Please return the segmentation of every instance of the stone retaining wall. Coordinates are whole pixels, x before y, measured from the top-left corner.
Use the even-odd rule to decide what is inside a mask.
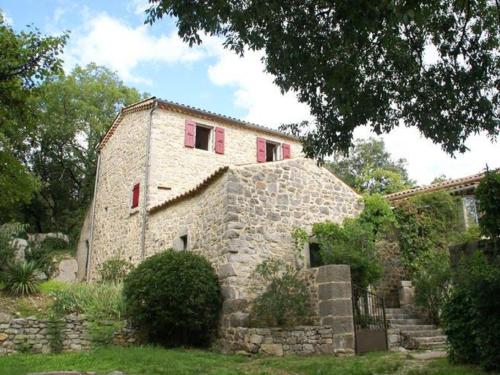
[[[33,317],[21,318],[13,318],[4,314],[0,314],[0,355],[10,354],[19,352],[40,353],[47,353],[51,352],[51,330],[49,321]],[[84,316],[72,315],[68,315],[60,322],[60,329],[63,352],[75,352],[89,350],[92,346],[89,331],[89,324]],[[114,333],[113,344],[125,346],[135,342],[136,338],[133,330],[129,328],[123,328]]]
[[[344,336],[335,335],[332,327],[324,326],[300,326],[289,329],[277,328],[249,328],[239,327],[223,329],[221,337],[221,345],[224,352],[247,354],[263,354],[276,356],[297,355],[328,354],[353,354],[352,343],[345,340]]]

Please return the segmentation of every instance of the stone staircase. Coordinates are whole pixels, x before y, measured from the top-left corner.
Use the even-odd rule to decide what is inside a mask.
[[[389,348],[394,349],[400,347],[410,350],[417,349],[438,351],[442,351],[446,350],[446,337],[442,331],[434,325],[427,322],[416,311],[406,308],[386,308],[386,317],[388,329]]]

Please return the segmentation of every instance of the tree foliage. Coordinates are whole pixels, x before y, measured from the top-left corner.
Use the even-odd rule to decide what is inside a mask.
[[[479,219],[479,224],[483,234],[499,241],[500,241],[500,171],[491,171],[487,170],[484,176],[476,190],[476,196],[479,201],[479,206],[482,213]]]
[[[390,154],[385,148],[384,140],[379,140],[372,138],[366,140],[358,139],[350,149],[348,156],[336,155],[333,162],[325,163],[327,167],[347,184],[360,192],[388,194],[403,190],[409,188],[415,184],[409,177],[406,168],[406,159],[393,160]]]
[[[247,50],[263,50],[265,67],[282,91],[295,90],[300,101],[308,104],[315,119],[315,127],[304,134],[306,154],[320,159],[336,150],[348,151],[356,127],[367,125],[378,134],[390,131],[404,121],[406,126],[416,126],[424,136],[439,144],[449,153],[466,150],[465,141],[468,136],[482,130],[495,137],[499,132],[500,40],[500,12],[498,2],[483,0],[458,1],[446,0],[397,2],[383,0],[341,1],[327,2],[317,0],[265,1],[216,1],[150,0],[146,22],[153,23],[167,15],[176,17],[179,35],[191,45],[201,43],[203,33],[223,38],[225,47],[242,54]],[[291,131],[300,131],[300,124],[290,126]]]
[[[29,202],[33,192],[37,190],[39,185],[37,179],[28,169],[25,163],[33,140],[37,116],[34,99],[41,84],[61,71],[61,61],[59,56],[67,40],[67,34],[58,37],[44,36],[36,29],[30,29],[17,33],[8,25],[0,13],[0,189],[2,196],[0,203],[0,210],[8,209],[19,202]]]
[[[95,148],[121,107],[140,100],[141,96],[137,90],[125,86],[115,73],[106,68],[93,64],[83,67],[77,67],[68,75],[61,74],[40,86],[36,96],[32,100],[37,116],[36,126],[29,154],[26,158],[26,164],[32,175],[36,176],[41,183],[40,189],[29,202],[16,207],[18,212],[16,219],[30,224],[36,230],[42,232],[57,230],[76,235],[80,228],[81,220],[91,200],[95,176],[96,160]]]

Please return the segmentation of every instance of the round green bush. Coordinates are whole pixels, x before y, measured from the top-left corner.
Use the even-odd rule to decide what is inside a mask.
[[[134,326],[152,342],[167,346],[208,346],[215,333],[222,301],[217,275],[208,261],[202,257],[193,253],[168,250],[148,258],[128,274],[124,281],[124,295],[127,315]]]

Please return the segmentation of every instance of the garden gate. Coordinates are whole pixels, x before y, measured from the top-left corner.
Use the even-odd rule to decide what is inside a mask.
[[[353,307],[353,313],[355,340],[355,347],[356,353],[362,353],[374,351],[388,350],[387,332],[387,328],[385,316],[385,308],[383,298],[365,289],[353,285],[352,297]]]

